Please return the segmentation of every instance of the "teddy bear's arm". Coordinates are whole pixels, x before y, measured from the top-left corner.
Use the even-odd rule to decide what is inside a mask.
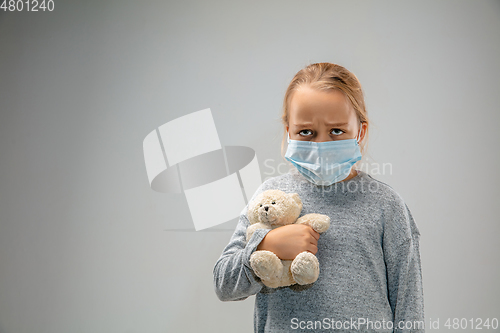
[[[246,235],[246,239],[248,243],[254,232],[258,229],[271,229],[270,225],[267,225],[263,223],[259,222],[251,225],[247,228]]]
[[[310,213],[312,214],[307,214],[299,218],[296,222],[296,224],[305,224],[311,226],[316,232],[321,233],[325,232],[329,227],[330,225],[330,220],[329,216],[322,214]]]

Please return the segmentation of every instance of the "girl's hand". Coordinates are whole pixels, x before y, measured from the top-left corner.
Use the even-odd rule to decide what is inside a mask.
[[[267,233],[267,234],[258,245],[257,250],[267,250],[273,252],[281,259],[288,260],[292,260],[300,253],[306,251],[316,254],[318,249],[317,244],[320,234],[311,227],[304,224],[291,224],[274,229]]]

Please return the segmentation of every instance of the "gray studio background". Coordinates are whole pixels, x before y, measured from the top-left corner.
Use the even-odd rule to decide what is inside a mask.
[[[287,1],[249,2],[55,1],[55,12],[22,13],[0,12],[0,333],[127,332],[253,332],[254,296],[239,302],[220,302],[213,291],[212,268],[229,240],[237,220],[229,221],[209,231],[169,231],[165,229],[194,228],[184,195],[153,192],[148,185],[141,141],[153,129],[180,116],[211,107],[222,145],[244,145],[256,150],[263,177],[275,176],[264,163],[280,163],[281,126],[279,119],[284,91],[295,73],[310,62],[337,62],[355,73],[363,85],[372,126],[368,150],[373,161],[393,164],[393,174],[374,176],[392,186],[405,199],[420,229],[426,320],[439,318],[442,326],[446,318],[500,318],[499,186],[500,60],[500,1]]]

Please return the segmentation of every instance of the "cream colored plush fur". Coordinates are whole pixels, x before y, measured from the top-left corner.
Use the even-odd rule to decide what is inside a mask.
[[[302,208],[302,201],[297,193],[288,193],[278,190],[267,190],[260,194],[249,204],[248,211],[248,217],[251,225],[247,229],[246,239],[248,241],[257,229],[273,229],[290,224],[306,224],[310,226],[319,233],[325,232],[330,227],[330,219],[327,215],[310,213],[299,218]],[[281,260],[277,255],[270,251],[263,250],[253,252],[250,258],[250,264],[256,275],[261,278],[262,282],[267,286],[273,288],[292,285],[297,283],[301,285],[309,284],[315,282],[319,275],[319,263],[317,257],[310,252],[306,251],[299,253],[294,260]]]

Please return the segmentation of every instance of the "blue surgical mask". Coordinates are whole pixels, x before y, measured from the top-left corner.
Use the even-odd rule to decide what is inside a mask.
[[[317,185],[327,186],[345,179],[350,174],[352,166],[362,158],[358,140],[362,128],[360,125],[360,132],[358,133],[358,138],[332,141],[318,142],[295,140],[291,140],[288,131],[288,147],[285,156],[286,159],[292,163],[303,176],[311,182]]]

